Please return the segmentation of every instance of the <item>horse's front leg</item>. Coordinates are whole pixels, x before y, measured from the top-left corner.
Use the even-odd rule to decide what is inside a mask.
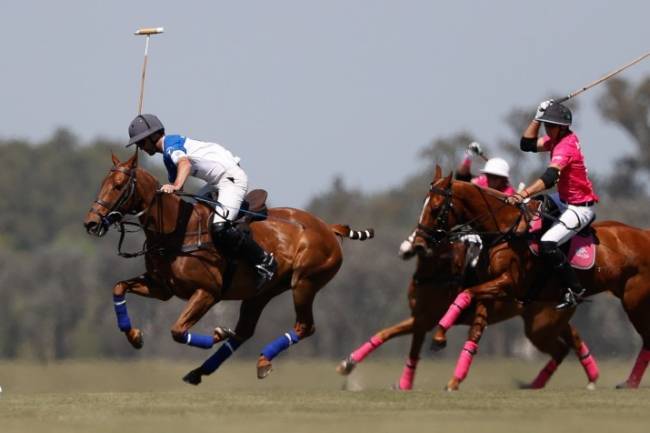
[[[458,359],[456,367],[453,375],[446,387],[446,391],[457,391],[461,382],[466,378],[472,363],[474,355],[477,353],[480,340],[484,330],[487,325],[487,309],[482,302],[478,302],[476,308],[476,313],[472,324],[469,331],[468,339],[464,345]]]
[[[461,314],[471,303],[474,298],[487,299],[485,300],[494,299],[500,297],[507,293],[511,289],[513,280],[509,272],[504,272],[499,277],[484,283],[470,287],[462,291],[451,304],[449,308],[436,327],[432,339],[432,344],[431,349],[435,351],[445,347],[446,345],[446,331],[454,325]]]
[[[367,356],[382,345],[387,341],[393,338],[413,332],[414,317],[410,317],[388,328],[383,329],[375,334],[367,341],[360,346],[342,361],[339,364],[335,370],[342,375],[349,375],[358,363],[362,362]]]
[[[139,295],[144,297],[153,298],[165,301],[172,297],[172,293],[167,289],[155,283],[151,277],[146,273],[137,277],[124,281],[118,282],[113,288],[113,301],[119,329],[124,333],[130,343],[134,348],[139,349],[143,347],[143,334],[140,329],[132,327],[128,313],[126,301],[126,294],[127,292]]]
[[[206,335],[193,333],[189,333],[189,329],[197,323],[204,315],[217,301],[214,294],[204,289],[199,288],[194,291],[178,319],[171,328],[172,337],[176,342],[199,348],[207,349],[211,348],[219,337],[215,335]]]

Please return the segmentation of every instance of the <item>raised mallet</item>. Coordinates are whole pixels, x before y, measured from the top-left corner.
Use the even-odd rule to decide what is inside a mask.
[[[579,89],[554,102],[560,103],[564,102],[599,84],[614,76],[619,73],[628,68],[640,62],[650,55],[650,52],[646,52],[646,53],[630,62],[609,73],[602,77]]]
[[[151,35],[160,34],[164,32],[164,27],[157,27],[155,28],[142,28],[137,30],[133,35],[146,36],[145,48],[144,53],[144,59],[142,71],[140,91],[138,110],[138,114],[142,113],[144,90],[144,86],[148,56],[149,40]]]

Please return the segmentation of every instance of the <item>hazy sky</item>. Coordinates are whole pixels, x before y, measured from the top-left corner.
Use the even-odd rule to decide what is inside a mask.
[[[127,140],[127,125],[136,113],[144,38],[132,36],[133,31],[144,26],[165,26],[166,33],[152,39],[144,108],[159,115],[169,132],[221,143],[240,156],[253,186],[266,186],[275,205],[303,206],[311,196],[328,188],[334,176],[340,173],[349,185],[373,192],[394,185],[421,166],[416,153],[433,138],[467,129],[488,145],[507,135],[502,118],[515,105],[528,105],[533,113],[538,102],[552,93],[569,93],[650,49],[648,1],[421,1],[342,0],[244,1],[21,1],[4,3],[0,17],[1,71],[0,136],[42,140],[58,126],[68,126],[85,140],[98,136]],[[603,90],[601,86],[580,97],[582,108],[577,120],[588,164],[595,171],[610,170],[610,160],[633,148],[629,139],[612,125],[604,123],[592,106]],[[622,75],[635,81],[650,73],[650,59]]]

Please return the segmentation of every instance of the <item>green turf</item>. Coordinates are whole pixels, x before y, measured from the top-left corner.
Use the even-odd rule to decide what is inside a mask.
[[[531,379],[544,362],[477,359],[471,375],[458,393],[445,393],[442,388],[453,368],[452,363],[423,360],[416,379],[416,390],[408,393],[391,391],[389,387],[401,370],[401,362],[375,360],[362,364],[347,381],[334,373],[335,362],[292,360],[284,357],[275,362],[275,369],[265,381],[256,379],[254,361],[233,361],[198,387],[185,386],[179,379],[192,365],[187,363],[155,362],[114,363],[106,362],[70,362],[46,366],[0,363],[0,384],[4,390],[0,399],[0,432],[179,432],[183,433],[206,432],[314,433],[327,432],[422,432],[426,431],[457,432],[474,431],[483,433],[498,432],[650,432],[650,386],[633,392],[612,390],[613,385],[626,376],[632,361],[601,363],[602,378],[596,391],[583,390],[586,380],[579,365],[573,361],[562,366],[545,391],[523,391],[516,388],[516,380]]]

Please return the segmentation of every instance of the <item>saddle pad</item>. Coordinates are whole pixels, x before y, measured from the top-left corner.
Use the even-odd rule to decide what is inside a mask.
[[[589,234],[588,236],[575,236],[571,239],[571,243],[569,249],[569,256],[572,267],[585,270],[594,267],[596,255],[596,246],[593,234]]]
[[[582,270],[586,270],[591,268],[595,265],[596,251],[596,245],[593,233],[585,236],[581,235],[577,235],[571,238],[567,257],[568,257],[571,265],[574,268]],[[539,256],[539,245],[537,241],[529,241],[529,247],[532,253]]]

